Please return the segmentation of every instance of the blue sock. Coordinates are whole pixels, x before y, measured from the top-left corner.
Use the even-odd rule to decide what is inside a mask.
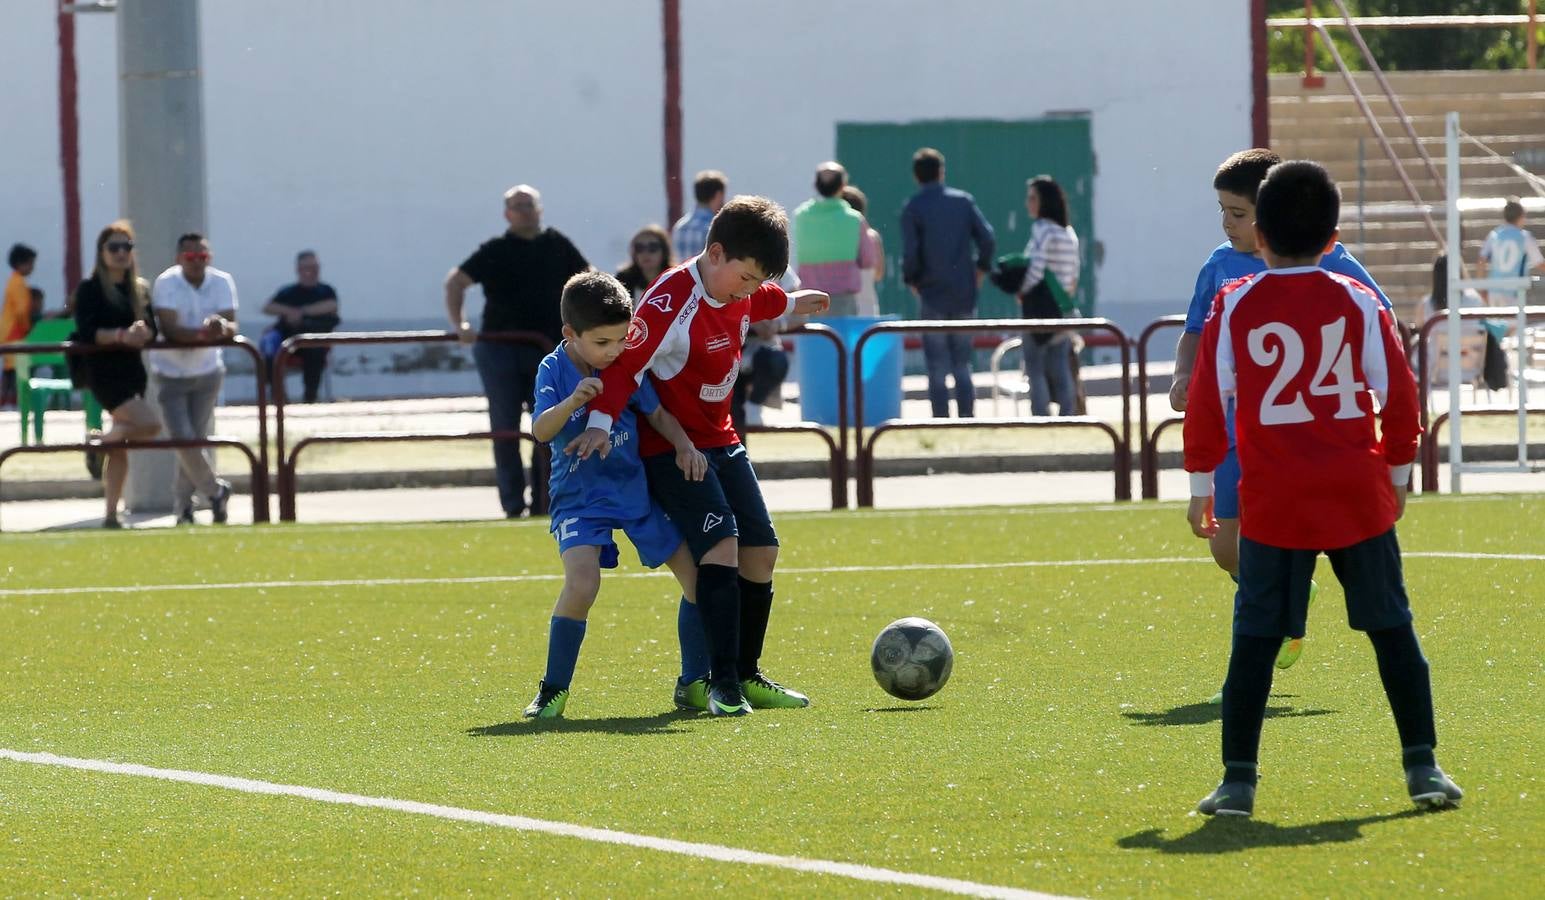
[[[710,667],[710,663],[703,623],[697,606],[682,596],[678,611],[678,634],[681,656],[681,675],[679,680],[682,685],[698,679],[707,677]]]
[[[586,621],[553,616],[550,621],[549,644],[547,667],[543,681],[546,688],[557,690],[567,689],[570,685],[586,629]]]

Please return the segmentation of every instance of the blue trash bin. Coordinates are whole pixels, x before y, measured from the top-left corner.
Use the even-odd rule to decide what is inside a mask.
[[[872,427],[887,419],[899,417],[901,409],[904,335],[897,333],[876,335],[865,342],[862,374],[865,404],[865,427]],[[836,425],[838,421],[836,365],[836,350],[827,338],[807,336],[798,338],[795,354],[802,418],[825,425]],[[811,323],[827,325],[838,333],[848,350],[849,376],[845,401],[849,423],[853,421],[852,351],[859,337],[866,329],[879,322],[897,320],[896,314],[874,317],[814,317]]]

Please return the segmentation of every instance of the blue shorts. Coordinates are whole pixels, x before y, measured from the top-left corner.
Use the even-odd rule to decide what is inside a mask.
[[[1239,488],[1241,473],[1236,448],[1231,446],[1223,460],[1213,472],[1213,516],[1222,519],[1238,519],[1240,515]]]
[[[1310,580],[1320,551],[1281,549],[1240,537],[1239,588],[1236,594],[1233,632],[1242,635],[1269,638],[1287,637],[1302,638],[1305,633]],[[1345,593],[1349,627],[1361,631],[1378,631],[1410,624],[1412,617],[1403,578],[1401,555],[1394,528],[1387,532],[1342,549],[1324,551]]]
[[[616,568],[620,555],[612,531],[622,529],[637,551],[643,566],[656,568],[665,563],[682,543],[682,536],[658,504],[651,503],[649,514],[629,522],[607,517],[589,517],[558,512],[553,513],[551,531],[557,540],[560,555],[572,547],[583,546],[601,546],[601,568]]]
[[[673,453],[660,454],[643,459],[652,497],[679,527],[696,563],[700,563],[704,555],[725,538],[736,538],[742,547],[777,546],[778,540],[753,469],[744,446],[736,445],[703,450],[708,462],[708,470],[703,481],[689,481],[677,465]]]

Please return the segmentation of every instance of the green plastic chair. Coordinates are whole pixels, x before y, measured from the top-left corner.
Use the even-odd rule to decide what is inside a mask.
[[[43,440],[44,414],[55,398],[63,397],[73,406],[73,396],[79,392],[88,430],[101,430],[104,413],[92,394],[75,388],[69,377],[65,353],[59,352],[15,355],[15,365],[21,428],[20,444],[27,445],[30,420],[33,443],[41,444]],[[38,322],[23,341],[27,343],[58,343],[66,341],[74,330],[74,322],[70,319],[47,319]],[[34,375],[32,370],[46,367],[51,371],[48,376]]]

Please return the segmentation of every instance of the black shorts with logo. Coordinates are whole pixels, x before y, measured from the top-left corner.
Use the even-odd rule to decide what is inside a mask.
[[[778,541],[754,471],[744,445],[738,443],[730,446],[703,450],[709,465],[703,482],[689,481],[677,465],[674,453],[659,454],[643,460],[651,494],[677,527],[691,551],[695,563],[700,563],[706,553],[725,538],[737,538],[740,547],[778,546]]]
[[[1262,544],[1240,536],[1239,588],[1235,598],[1234,634],[1271,638],[1284,637],[1301,638],[1305,635],[1309,586],[1320,551],[1285,549]],[[1413,621],[1403,578],[1401,554],[1394,528],[1384,533],[1345,548],[1323,551],[1345,593],[1348,626],[1358,631],[1377,631],[1403,626]]]

